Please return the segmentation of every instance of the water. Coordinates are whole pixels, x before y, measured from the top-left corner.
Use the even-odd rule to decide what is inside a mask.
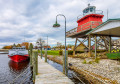
[[[26,73],[19,77],[19,79],[16,79],[14,83],[15,84],[19,84],[23,82],[25,84],[33,84],[32,79],[30,78],[32,78],[31,74],[31,70],[29,66],[29,61],[30,60],[19,63],[14,62],[9,59],[11,58],[8,58],[8,54],[0,54],[0,84],[6,84],[10,83],[13,84],[12,81],[14,79],[24,71],[26,70]],[[26,79],[24,82],[25,77]]]
[[[70,69],[68,70],[68,76],[75,84],[83,84],[84,83],[84,84],[89,84],[89,82],[83,78],[83,76],[75,72],[73,70],[70,70]],[[47,59],[47,62],[58,70],[60,71],[63,72],[63,68],[62,65],[59,64],[53,61],[49,60],[49,59]],[[43,57],[43,60],[44,60],[44,57]],[[79,77],[77,78],[77,77]],[[80,78],[78,79],[78,78]],[[82,80],[80,81],[80,80]],[[77,77],[76,77],[77,76]],[[81,82],[82,81],[82,82]]]
[[[0,84],[6,84],[10,83],[13,84],[12,81],[14,79],[24,71],[27,70],[26,73],[19,77],[19,79],[16,79],[14,83],[15,84],[19,84],[23,82],[23,84],[33,84],[32,79],[31,70],[29,66],[29,61],[26,61],[18,63],[11,61],[9,57],[8,59],[8,54],[0,54]],[[85,80],[84,80],[82,76],[79,74],[71,70],[68,70],[68,77],[76,84],[82,84],[75,75],[76,75],[80,78],[79,79],[85,82],[85,84],[90,84]],[[62,69],[62,65],[59,64],[50,60],[48,60],[48,63],[57,69],[62,72],[63,68]],[[26,78],[26,79],[24,82],[23,80]],[[44,61],[44,58],[43,59]]]

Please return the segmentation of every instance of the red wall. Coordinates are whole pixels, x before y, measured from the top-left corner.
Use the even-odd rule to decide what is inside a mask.
[[[92,21],[102,22],[102,19],[104,15],[92,14],[88,14],[90,15],[87,15],[77,21],[78,25],[77,32],[79,32],[90,28],[91,25],[94,29],[95,28],[100,24],[95,23],[93,27],[92,24],[89,22]],[[95,25],[96,25],[96,26],[95,27]]]

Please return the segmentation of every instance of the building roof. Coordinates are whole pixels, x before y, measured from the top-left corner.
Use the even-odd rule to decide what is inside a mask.
[[[114,36],[118,37],[116,36],[120,37],[120,18],[116,18],[118,19],[108,19],[108,20],[104,22],[100,25],[88,32],[86,35],[91,35],[89,34],[94,35],[101,35],[110,36]]]
[[[47,46],[44,46],[44,48],[47,48]],[[48,48],[51,48],[49,45]]]

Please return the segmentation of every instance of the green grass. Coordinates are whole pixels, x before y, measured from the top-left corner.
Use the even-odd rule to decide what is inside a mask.
[[[59,55],[59,50],[48,50],[47,53],[49,55]]]
[[[59,57],[59,50],[48,50],[47,53],[49,55],[58,55]],[[46,51],[42,51],[43,55],[45,52]],[[40,53],[40,50],[37,52]]]

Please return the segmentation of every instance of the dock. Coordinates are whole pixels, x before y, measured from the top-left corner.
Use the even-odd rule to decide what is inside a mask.
[[[35,82],[35,84],[74,84],[68,77],[61,72],[50,65],[47,63],[43,61],[45,60],[42,60],[38,55],[38,75],[36,75]]]

